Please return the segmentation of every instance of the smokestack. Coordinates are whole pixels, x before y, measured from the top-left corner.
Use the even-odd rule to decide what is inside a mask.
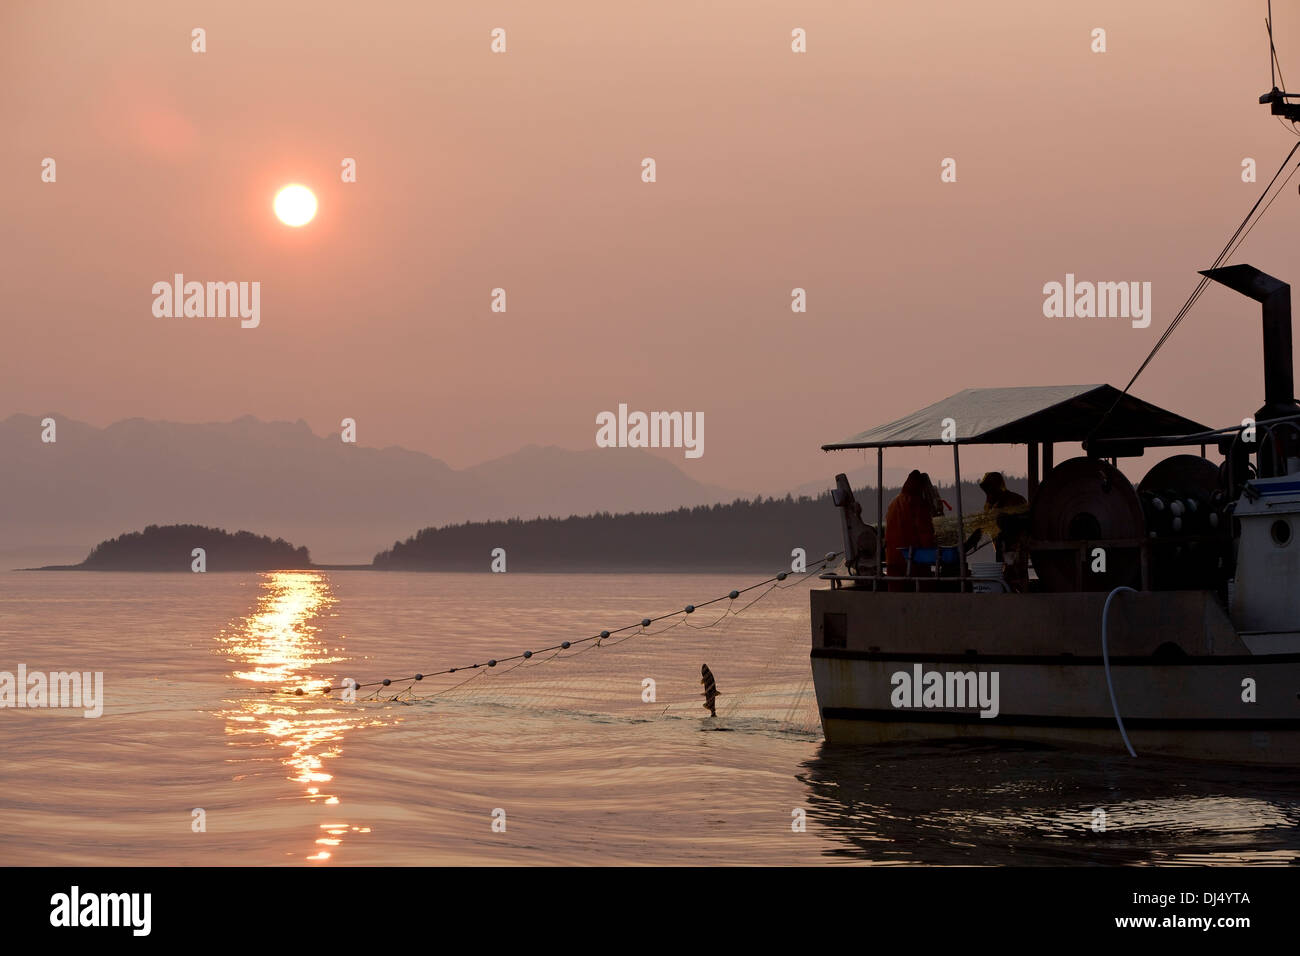
[[[1265,404],[1256,415],[1261,420],[1300,413],[1300,407],[1295,400],[1291,320],[1290,289],[1289,285],[1249,265],[1243,264],[1208,270],[1199,273],[1262,304],[1265,378]]]
[[[1265,404],[1256,412],[1256,420],[1260,421],[1300,414],[1300,408],[1295,399],[1291,321],[1290,285],[1247,264],[1240,264],[1226,267],[1202,271],[1201,274],[1262,304],[1265,392]],[[1276,429],[1276,437],[1282,441],[1285,458],[1296,458],[1299,445],[1295,428]]]

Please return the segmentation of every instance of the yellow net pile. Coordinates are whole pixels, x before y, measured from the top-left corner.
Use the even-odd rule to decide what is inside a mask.
[[[981,510],[966,514],[963,523],[959,523],[955,511],[934,519],[933,524],[938,545],[943,547],[957,546],[976,530],[980,530],[990,539],[996,538],[1000,530],[998,523],[998,517],[1027,514],[1029,509],[1027,505],[1018,505],[989,511]]]

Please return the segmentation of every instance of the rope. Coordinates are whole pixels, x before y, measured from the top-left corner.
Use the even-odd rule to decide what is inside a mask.
[[[600,646],[615,646],[637,636],[653,636],[665,633],[687,622],[687,617],[699,609],[713,605],[725,600],[734,603],[741,595],[765,586],[767,590],[738,609],[728,606],[717,620],[703,626],[687,625],[694,629],[703,630],[715,626],[728,616],[737,615],[751,607],[774,590],[796,586],[821,572],[829,564],[841,556],[843,552],[832,552],[814,563],[814,568],[790,584],[781,585],[792,573],[784,571],[744,588],[732,590],[724,595],[615,629],[604,630],[594,635],[545,647],[536,651],[528,650],[509,656],[395,678],[387,678],[362,683],[350,679],[338,686],[328,686],[321,689],[323,695],[336,691],[375,688],[365,699],[378,699],[379,688],[413,682],[398,693],[409,692],[414,682],[467,670],[478,671],[467,680],[424,697],[413,697],[416,701],[439,695],[463,686],[489,669],[505,663],[516,662],[507,672],[532,660],[531,666],[551,662],[562,652],[583,644],[587,645],[565,659],[571,659],[579,654]],[[648,630],[654,623],[677,618],[674,623],[655,631]],[[532,662],[534,655],[555,651],[552,657]],[[301,696],[305,693],[299,688],[285,693]],[[632,632],[611,642],[610,636]]]

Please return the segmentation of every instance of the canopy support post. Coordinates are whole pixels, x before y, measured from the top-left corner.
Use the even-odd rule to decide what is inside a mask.
[[[884,513],[883,498],[883,447],[877,447],[877,542],[876,581],[875,590],[879,591],[882,583],[881,579],[887,555],[885,544]]]
[[[1039,442],[1031,442],[1028,446],[1028,497],[1032,499],[1036,494],[1039,483]]]
[[[959,588],[960,592],[965,592],[967,572],[964,544],[964,517],[961,490],[961,476],[959,456],[959,445],[954,440],[953,451],[955,482],[955,495],[957,499],[958,534],[959,570]],[[938,550],[938,544],[936,540],[936,564],[939,565],[941,551]]]

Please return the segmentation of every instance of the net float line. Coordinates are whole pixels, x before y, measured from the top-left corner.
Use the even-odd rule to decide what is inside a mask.
[[[639,622],[618,628],[603,630],[593,635],[503,657],[426,672],[418,672],[405,676],[364,682],[348,679],[337,685],[329,685],[319,690],[324,696],[339,691],[387,687],[395,683],[420,682],[427,678],[483,669],[514,662],[516,667],[540,654],[556,652],[539,663],[553,661],[560,652],[585,644],[583,651],[595,646],[612,646],[636,636],[652,636],[664,633],[682,624],[700,630],[714,626],[730,615],[743,612],[791,576],[792,572],[782,571],[744,588],[734,589],[723,595],[654,617],[643,618]],[[688,618],[698,610],[725,601],[735,602],[741,595],[769,585],[768,590],[736,611],[728,607],[718,619],[706,625],[689,625]],[[814,562],[814,566],[795,580],[795,585],[818,574],[842,555],[841,551],[829,553]],[[674,623],[655,631],[647,630],[655,623],[675,619]],[[308,693],[301,688],[283,693],[302,696]],[[601,643],[618,634],[627,635],[607,645]]]

